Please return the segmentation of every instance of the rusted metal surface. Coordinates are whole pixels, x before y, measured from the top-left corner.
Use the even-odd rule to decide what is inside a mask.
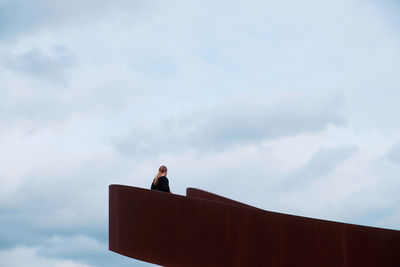
[[[191,197],[218,202],[223,203],[241,206],[252,208],[256,208],[255,207],[236,201],[225,197],[202,190],[194,188],[187,188],[186,191],[186,196]]]
[[[259,209],[213,194],[189,187],[186,197],[167,193],[120,185],[110,185],[109,190],[109,250],[144,261],[166,266],[245,266],[298,267],[323,266],[342,267],[400,267],[400,231],[353,225],[270,212]]]

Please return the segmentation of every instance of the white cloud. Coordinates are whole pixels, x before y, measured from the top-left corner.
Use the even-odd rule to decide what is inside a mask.
[[[59,260],[44,258],[37,255],[38,248],[32,247],[14,247],[16,248],[5,250],[0,250],[0,261],[3,267],[21,266],[42,267],[89,267],[89,265],[84,264],[70,260]]]
[[[94,266],[101,264],[84,257],[95,258],[107,241],[107,186],[113,182],[148,187],[159,164],[168,165],[172,192],[183,194],[186,187],[195,186],[267,209],[309,216],[398,229],[399,153],[398,94],[399,44],[397,15],[395,5],[374,1],[288,1],[272,2],[152,1],[144,3],[137,1],[43,1],[33,4],[28,1],[0,1],[0,183],[0,243],[5,249],[2,258],[18,260],[16,254],[25,254],[44,265],[80,263],[49,260],[40,256],[47,251],[50,257],[72,259],[78,254]],[[296,184],[290,191],[286,185],[291,181]],[[22,261],[12,266],[26,266]],[[74,247],[82,249],[81,255]]]
[[[398,143],[392,146],[384,157],[386,159],[398,164],[400,163],[400,143]]]
[[[0,262],[2,266],[7,267],[21,266],[44,267],[80,267],[103,266],[155,266],[155,265],[127,258],[112,252],[108,251],[108,245],[104,243],[100,243],[90,238],[84,236],[60,237],[57,236],[45,241],[41,246],[17,246],[12,248],[0,250]]]
[[[311,183],[316,179],[324,178],[328,174],[333,170],[339,165],[348,159],[357,149],[353,146],[343,146],[327,149],[321,149],[315,153],[309,161],[304,165],[300,167],[295,170],[286,178],[284,183],[282,186],[283,190],[288,191],[297,190],[306,186]]]
[[[4,61],[3,66],[5,68],[9,68],[13,70],[31,75],[31,77],[40,79],[43,78],[53,81],[57,82],[61,82],[65,80],[64,76],[65,71],[72,67],[73,61],[73,57],[68,50],[63,47],[54,47],[49,51],[52,54],[48,55],[44,54],[41,50],[37,49],[33,49],[21,55],[8,55],[1,61]]]
[[[289,94],[263,94],[250,92],[226,99],[212,106],[204,107],[196,107],[192,110],[186,110],[180,114],[176,114],[171,118],[161,118],[161,120],[151,120],[146,117],[146,122],[137,125],[133,128],[131,133],[116,140],[116,145],[120,150],[129,154],[138,155],[159,153],[163,150],[173,151],[185,149],[206,150],[214,150],[225,149],[230,146],[257,143],[268,139],[296,135],[303,132],[313,132],[320,131],[329,125],[343,125],[345,121],[341,112],[341,100],[335,97],[319,97],[295,93]]]

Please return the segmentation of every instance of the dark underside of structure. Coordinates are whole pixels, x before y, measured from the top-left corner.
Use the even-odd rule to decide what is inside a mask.
[[[122,185],[109,185],[109,249],[126,256],[144,261],[169,267],[176,266],[182,267],[197,266],[250,266],[289,267],[400,267],[400,231],[348,224],[295,216],[261,210],[217,195],[189,187],[186,196],[177,195]]]

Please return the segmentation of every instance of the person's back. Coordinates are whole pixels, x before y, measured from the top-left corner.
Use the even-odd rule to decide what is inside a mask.
[[[167,169],[165,166],[161,166],[157,175],[154,179],[151,185],[151,189],[170,193],[169,182],[167,176],[166,178],[167,173]]]

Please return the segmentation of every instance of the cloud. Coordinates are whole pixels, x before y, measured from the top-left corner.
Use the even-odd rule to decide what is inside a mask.
[[[111,266],[144,266],[154,266],[156,265],[146,263],[125,257],[115,253],[108,251],[108,244],[101,244],[101,250],[96,251],[95,254],[85,253],[93,248],[93,241],[89,241],[86,237],[73,237],[65,239],[59,237],[55,237],[45,243],[44,245],[32,247],[26,246],[19,246],[8,249],[0,250],[0,263],[4,266],[21,266],[44,267],[85,267],[102,266],[106,267]],[[75,252],[75,255],[65,255],[66,251]],[[61,246],[53,247],[54,243],[57,243]],[[85,243],[85,247],[82,247],[82,242]],[[74,248],[70,246],[77,246]]]
[[[55,236],[50,239],[45,241],[37,251],[37,255],[41,257],[50,259],[54,258],[67,260],[74,259],[89,265],[92,266],[104,266],[104,267],[116,265],[121,266],[151,266],[151,264],[142,263],[138,261],[126,257],[122,257],[115,253],[108,251],[108,245],[105,241],[101,243],[94,239],[83,235],[76,236]]]
[[[44,79],[56,82],[61,82],[66,80],[65,75],[66,75],[66,71],[72,67],[74,63],[73,55],[69,50],[64,47],[58,46],[60,47],[55,47],[50,51],[52,55],[48,55],[39,49],[33,49],[20,55],[6,55],[3,60],[3,67],[12,70],[26,74],[35,79]]]
[[[392,146],[387,153],[383,158],[388,160],[396,164],[399,164],[400,162],[400,143],[397,143]]]
[[[21,266],[44,267],[88,267],[90,266],[81,263],[70,260],[61,260],[49,259],[41,257],[37,254],[38,249],[34,247],[14,247],[16,248],[5,250],[0,250],[0,260],[3,266]]]
[[[18,38],[33,34],[43,30],[53,30],[66,24],[70,26],[88,23],[102,19],[106,17],[115,15],[116,9],[121,12],[130,10],[130,15],[140,16],[139,11],[145,12],[145,5],[139,1],[119,1],[111,3],[107,1],[93,1],[93,0],[82,2],[76,0],[66,1],[59,1],[55,2],[50,0],[41,0],[34,3],[24,0],[11,0],[2,2],[0,8],[0,40],[4,40]]]
[[[116,170],[127,167],[108,163],[110,158],[102,160],[91,155],[91,163],[79,159],[76,166],[68,164],[72,170],[68,171],[62,171],[56,166],[47,165],[44,169],[38,168],[30,175],[23,177],[23,182],[12,191],[2,195],[0,202],[0,210],[3,226],[0,231],[0,247],[6,249],[21,245],[36,247],[35,254],[42,259],[69,261],[73,260],[92,266],[150,266],[108,251],[107,224],[108,185],[115,180],[121,181],[121,173]],[[98,173],[94,173],[93,164],[103,165],[104,169]],[[0,262],[9,256],[0,254]],[[48,176],[43,175],[46,171]]]
[[[57,265],[126,266],[137,262],[107,251],[107,186],[112,182],[148,188],[159,165],[166,164],[169,168],[170,181],[173,192],[184,194],[186,186],[195,186],[266,209],[313,217],[386,227],[398,228],[399,217],[398,146],[400,139],[394,114],[398,114],[399,54],[398,24],[394,4],[340,0],[330,2],[306,1],[298,5],[292,1],[269,2],[255,1],[250,5],[244,1],[227,2],[193,1],[49,1],[0,0],[0,163],[0,244],[2,248],[0,260],[15,260],[14,266],[27,266],[24,257],[41,266]]]
[[[143,84],[128,67],[124,65],[108,64],[96,66],[67,67],[53,68],[53,61],[49,60],[50,71],[43,74],[30,73],[26,76],[24,71],[28,72],[41,67],[31,63],[27,64],[33,69],[22,70],[9,68],[9,71],[0,72],[2,83],[0,93],[0,135],[12,131],[30,133],[47,129],[57,125],[69,125],[87,121],[84,123],[95,124],[108,123],[113,121],[114,129],[121,129],[126,119],[130,117],[135,118],[136,110],[144,106],[143,102],[147,101],[152,92],[143,89]],[[116,118],[114,122],[111,118]]]
[[[303,165],[295,170],[286,178],[285,183],[281,185],[283,190],[288,191],[301,189],[308,185],[317,179],[322,179],[339,165],[345,161],[357,150],[355,146],[344,146],[342,147],[336,147],[327,149],[323,148],[316,152],[307,163]]]
[[[122,151],[129,154],[156,153],[163,150],[173,151],[178,149],[220,150],[235,145],[255,143],[284,136],[290,136],[305,132],[313,132],[320,131],[329,125],[344,125],[345,120],[341,112],[341,102],[340,98],[331,97],[325,98],[312,97],[308,95],[294,94],[273,95],[254,93],[249,93],[221,101],[212,107],[201,107],[178,114],[171,118],[165,118],[161,121],[153,121],[152,125],[144,124],[134,127],[130,135],[124,136],[116,140],[116,147]]]
[[[2,237],[0,243],[3,247],[22,243],[32,245],[44,241],[48,235],[71,235],[75,233],[85,233],[103,242],[107,240],[106,230],[107,226],[107,210],[103,207],[107,207],[107,188],[111,177],[116,179],[120,174],[113,169],[118,167],[105,163],[103,172],[95,173],[88,163],[79,162],[74,164],[68,164],[72,171],[61,170],[60,167],[44,164],[42,170],[39,166],[32,173],[22,177],[22,181],[12,190],[3,195],[0,202],[0,209],[3,213],[2,220],[8,224],[0,231]],[[99,164],[103,160],[91,159]],[[45,172],[50,172],[46,176]],[[83,164],[88,166],[79,166]],[[6,184],[7,180],[2,182]]]
[[[103,245],[96,240],[86,236],[79,235],[77,236],[71,236],[65,237],[55,236],[49,240],[43,243],[44,248],[39,249],[38,254],[47,257],[55,257],[70,258],[74,257],[79,258],[85,257],[90,258],[94,256],[90,254],[98,254],[104,252],[105,249]]]

